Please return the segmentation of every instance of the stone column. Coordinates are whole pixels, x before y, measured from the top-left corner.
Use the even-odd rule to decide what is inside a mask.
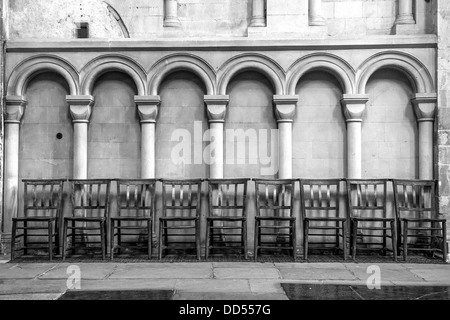
[[[309,25],[312,26],[324,26],[325,24],[325,20],[322,13],[322,0],[309,0]]]
[[[398,12],[395,24],[415,24],[415,22],[413,14],[413,0],[399,0],[398,3]]]
[[[298,95],[275,95],[273,100],[275,107],[275,113],[278,125],[279,133],[279,170],[278,179],[288,179],[292,178],[292,157],[293,153],[292,142],[292,126],[298,101]]]
[[[419,136],[419,179],[429,180],[434,179],[433,148],[433,134],[436,112],[437,94],[416,94],[416,97],[412,101],[418,122]]]
[[[180,26],[180,22],[178,18],[178,0],[165,0],[165,6],[164,23],[164,27],[178,27]]]
[[[204,97],[204,99],[207,109],[207,113],[210,127],[211,140],[214,140],[214,157],[211,157],[210,162],[210,178],[217,179],[222,179],[224,176],[224,170],[223,166],[224,162],[224,125],[228,103],[229,103],[229,95],[208,95]]]
[[[156,177],[155,168],[155,154],[156,156],[155,147],[156,123],[158,113],[158,109],[161,101],[160,96],[135,96],[135,101],[141,121],[141,179],[152,179]]]
[[[344,94],[341,102],[346,120],[347,124],[347,177],[351,179],[358,179],[362,178],[362,122],[368,100],[368,95]]]
[[[71,115],[73,120],[74,128],[74,158],[73,179],[87,179],[88,173],[88,155],[87,151],[88,141],[88,136],[87,136],[89,120],[91,114],[91,110],[94,103],[94,97],[87,95],[81,96],[66,96],[66,99],[69,105]]]
[[[10,240],[11,229],[12,225],[12,218],[17,217],[18,211],[19,170],[19,128],[25,109],[27,102],[24,97],[18,96],[7,96],[4,116],[5,130],[5,141],[4,184],[4,207],[3,226],[4,240],[6,241]]]
[[[250,25],[252,27],[265,27],[266,25],[266,14],[265,10],[266,6],[265,0],[253,0],[252,5],[252,17]]]

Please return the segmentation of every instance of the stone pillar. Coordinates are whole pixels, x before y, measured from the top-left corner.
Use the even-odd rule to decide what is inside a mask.
[[[224,170],[223,166],[224,162],[224,125],[228,103],[229,103],[229,95],[208,95],[204,97],[204,99],[207,109],[207,113],[210,127],[211,140],[214,140],[214,157],[211,157],[210,162],[210,178],[215,179],[222,179],[224,176]]]
[[[180,22],[178,18],[178,0],[164,0],[165,2],[164,26],[165,27],[178,27],[180,26]]]
[[[312,26],[324,26],[325,24],[325,20],[322,14],[322,0],[309,0],[309,25]]]
[[[265,27],[266,25],[266,14],[265,10],[266,6],[266,1],[264,0],[253,0],[252,5],[252,17],[250,25],[252,27]]]
[[[87,134],[88,130],[89,119],[91,114],[91,110],[94,103],[94,98],[89,95],[85,95],[81,96],[66,96],[66,99],[69,105],[71,115],[73,120],[74,128],[74,148],[73,179],[87,179],[88,173],[88,154],[87,152],[88,138]]]
[[[24,97],[18,96],[7,96],[4,116],[5,130],[5,141],[4,184],[4,204],[3,227],[3,236],[5,241],[10,240],[11,229],[12,225],[12,218],[17,217],[18,211],[19,170],[19,128],[25,109],[27,102]]]
[[[368,95],[344,94],[341,102],[346,120],[347,124],[347,177],[351,179],[358,179],[362,178],[362,122],[368,100]]]
[[[298,95],[275,95],[274,97],[275,113],[278,125],[279,133],[279,170],[278,179],[292,179],[292,158],[293,154],[292,141],[292,126],[296,110],[298,99]]]
[[[160,96],[135,96],[135,101],[141,122],[141,179],[152,179],[156,177],[155,168],[155,154],[156,156],[155,147],[156,123],[158,113],[158,109],[161,101]]]
[[[398,12],[395,24],[415,24],[415,22],[413,14],[413,0],[398,0]]]
[[[419,131],[419,179],[429,180],[434,179],[433,147],[433,140],[434,124],[436,113],[437,94],[416,94],[416,97],[412,101],[417,119]]]

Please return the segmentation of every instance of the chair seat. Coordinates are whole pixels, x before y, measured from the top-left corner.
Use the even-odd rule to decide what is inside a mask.
[[[348,219],[344,218],[329,218],[323,217],[325,218],[311,218],[305,217],[304,220],[309,221],[338,221],[336,222],[340,221],[344,222]]]
[[[446,219],[441,219],[423,218],[424,219],[420,218],[415,219],[407,218],[400,218],[400,221],[415,222],[440,222],[445,223],[446,221]]]
[[[198,220],[198,217],[160,217],[160,221],[187,221]]]
[[[246,221],[246,217],[235,217],[227,216],[223,216],[221,217],[209,217],[205,218],[208,220],[217,221]]]
[[[40,217],[18,217],[11,219],[14,221],[55,221],[56,219],[56,217],[44,216]]]
[[[129,216],[131,217],[111,217],[111,220],[114,221],[150,221],[153,219],[149,217],[133,217]]]
[[[269,216],[267,217],[255,217],[255,220],[271,220],[288,221],[292,221],[297,219],[294,217],[279,217],[273,216]]]
[[[65,220],[76,221],[90,222],[94,222],[98,221],[99,222],[106,221],[106,217],[66,217],[64,218]]]
[[[382,221],[389,222],[395,221],[395,218],[366,218],[354,217],[350,219],[354,221],[360,221],[375,222],[379,221],[384,222]]]

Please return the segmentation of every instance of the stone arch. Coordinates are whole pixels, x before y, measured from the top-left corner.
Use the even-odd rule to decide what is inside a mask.
[[[102,75],[111,71],[115,71],[124,73],[130,76],[135,83],[139,95],[146,95],[146,89],[145,85],[146,79],[146,72],[137,62],[126,56],[112,54],[110,55],[103,55],[92,60],[82,69],[82,79],[81,86],[82,94],[87,95],[91,95],[96,80]]]
[[[316,70],[323,71],[332,74],[337,79],[341,86],[343,93],[348,94],[354,93],[355,89],[355,71],[348,63],[338,56],[326,53],[314,53],[301,58],[292,64],[288,71],[288,79],[287,86],[288,94],[294,95],[296,87],[301,78],[308,72]]]
[[[65,60],[57,56],[49,55],[37,55],[23,61],[14,68],[8,81],[7,94],[9,96],[23,96],[30,80],[38,74],[46,72],[53,72],[61,75],[66,81],[69,87],[71,95],[78,95],[80,91],[79,78],[78,72],[76,71],[75,67]]]
[[[255,71],[261,73],[269,79],[273,86],[276,95],[283,95],[285,90],[285,73],[282,67],[270,58],[260,54],[243,54],[234,57],[223,64],[219,70],[219,75],[218,94],[225,95],[229,83],[234,76],[245,71]]]
[[[216,76],[212,66],[209,65],[206,61],[199,57],[191,54],[173,54],[164,57],[155,63],[151,68],[149,74],[151,74],[149,85],[149,91],[150,95],[158,95],[160,86],[163,80],[170,74],[179,71],[188,71],[193,73],[201,79],[205,86],[207,95],[214,95],[216,91]]]
[[[371,76],[378,70],[387,68],[399,70],[407,77],[416,93],[431,93],[435,92],[434,86],[434,82],[430,73],[424,64],[416,58],[409,54],[397,51],[384,51],[376,54],[367,59],[359,68],[357,74],[357,89],[359,94],[364,94],[366,89],[367,83]]]

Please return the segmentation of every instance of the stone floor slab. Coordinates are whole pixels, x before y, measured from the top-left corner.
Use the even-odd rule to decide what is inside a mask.
[[[212,278],[212,271],[211,264],[207,264],[201,265],[191,264],[188,266],[178,266],[176,263],[168,266],[159,268],[155,267],[148,268],[144,265],[140,266],[138,265],[128,264],[126,265],[119,265],[117,269],[109,276],[109,279],[183,279],[187,278],[200,279],[205,279]]]
[[[178,279],[175,286],[177,292],[222,292],[251,293],[249,284],[247,280],[230,280],[208,279],[197,279],[193,280],[189,279]]]
[[[253,300],[257,301],[270,300],[289,300],[285,294],[271,293],[254,294],[252,293],[228,293],[206,292],[201,293],[195,292],[179,292],[174,295],[174,300]],[[257,304],[262,304],[261,302]],[[223,309],[222,312],[223,315]]]
[[[146,289],[151,290],[173,290],[175,287],[176,279],[114,279],[116,280],[108,279],[105,280],[89,280],[81,281],[80,285],[82,290],[142,290]]]
[[[212,264],[214,268],[272,268],[276,265],[274,263],[270,263],[248,262],[213,262]]]
[[[116,263],[83,263],[77,264],[61,263],[51,270],[47,272],[39,277],[41,279],[67,279],[71,276],[75,274],[76,268],[79,268],[81,280],[86,279],[103,279],[107,277],[114,271],[116,267]]]
[[[22,294],[4,295],[0,295],[0,300],[57,300],[62,294],[63,293],[46,294],[38,293],[36,294]]]
[[[58,264],[50,263],[32,263],[24,264],[21,263],[17,264],[0,264],[0,279],[32,279],[55,267]]]
[[[28,279],[10,279],[6,280],[0,280],[0,295],[19,294],[44,293],[53,293],[64,292],[67,288],[66,280],[50,280]]]
[[[333,266],[329,267],[317,266],[310,266],[302,268],[285,267],[280,267],[279,271],[280,271],[283,280],[307,280],[311,279],[320,280],[351,280],[349,281],[360,280],[347,269],[341,265],[334,267]]]
[[[220,279],[280,279],[280,275],[277,269],[273,268],[214,268],[214,274],[215,278]]]
[[[253,293],[273,293],[284,294],[284,291],[281,286],[279,280],[260,280],[250,279],[249,282],[250,288]]]
[[[353,265],[349,264],[345,266],[359,279],[365,281],[374,274],[378,267],[380,272],[381,281],[404,281],[419,282],[424,280],[421,279],[404,267],[400,265],[390,264],[382,264],[378,265],[374,264],[355,264]]]

